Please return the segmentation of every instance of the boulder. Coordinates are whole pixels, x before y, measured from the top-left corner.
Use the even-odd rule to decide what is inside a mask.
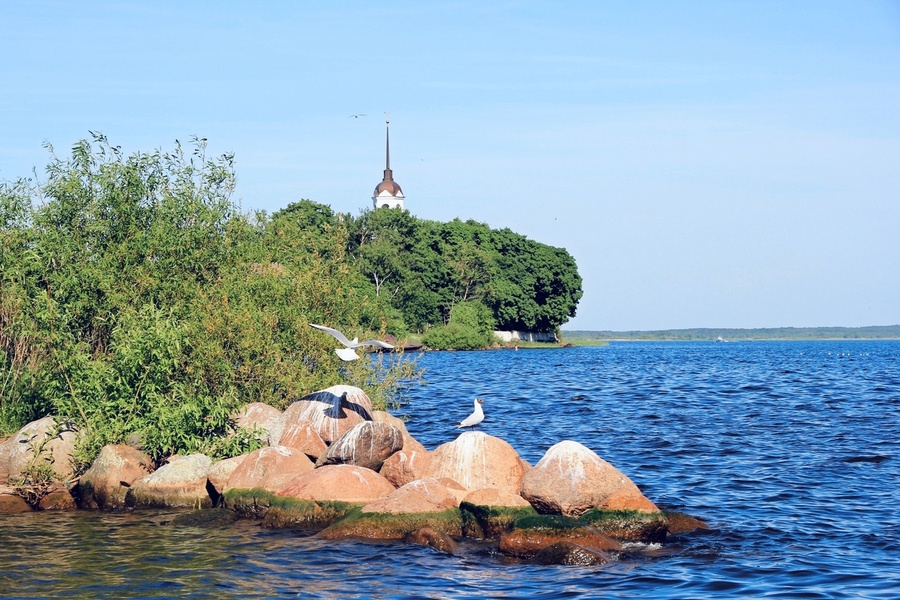
[[[423,478],[426,469],[430,461],[430,454],[426,451],[421,452],[416,450],[410,451],[404,450],[400,450],[389,457],[385,460],[379,472],[389,480],[395,487],[400,487],[415,480]]]
[[[407,543],[412,543],[431,547],[443,552],[450,554],[454,554],[458,546],[457,542],[448,534],[434,529],[430,527],[424,527],[409,533],[403,540]]]
[[[563,441],[552,446],[535,466],[525,474],[522,487],[522,496],[541,513],[578,516],[593,508],[612,510],[627,510],[659,514],[659,509],[643,495],[634,483],[621,472],[589,449],[574,441]]]
[[[212,507],[212,499],[207,490],[208,474],[212,461],[209,457],[201,454],[195,454],[179,458],[161,467],[154,472],[139,479],[130,487],[126,496],[126,507],[185,507],[208,508]]]
[[[283,417],[283,426],[285,430],[298,422],[308,421],[326,444],[331,444],[356,424],[372,420],[372,410],[370,400],[360,388],[344,385],[338,385],[307,395],[290,405],[285,411]]]
[[[266,512],[262,523],[263,527],[286,527],[314,529],[328,526],[352,511],[357,510],[367,503],[388,495],[395,489],[384,477],[372,470],[352,465],[327,465],[298,476],[271,498],[255,498],[257,505],[266,504]],[[226,499],[231,498],[227,492]]]
[[[135,481],[153,472],[154,468],[152,459],[146,454],[130,446],[117,444],[104,446],[88,470],[81,476],[78,486],[78,494],[81,506],[85,508],[114,509],[121,509],[125,507],[125,500],[128,490]]]
[[[298,476],[276,493],[278,497],[318,501],[337,501],[360,504],[365,504],[381,498],[393,492],[395,488],[389,481],[376,472],[366,468],[352,465],[327,465]]]
[[[304,453],[314,462],[327,448],[325,443],[309,421],[291,418],[285,420],[281,437],[278,444],[296,449]]]
[[[23,497],[16,493],[13,487],[0,483],[0,515],[7,514],[14,514],[32,511],[32,507],[27,503]]]
[[[272,492],[276,492],[300,475],[313,470],[314,466],[308,457],[301,451],[284,446],[274,446],[261,448],[249,453],[234,470],[224,486],[224,491],[231,489],[249,489],[260,488]]]
[[[505,441],[478,431],[469,431],[461,434],[455,441],[443,444],[434,450],[429,464],[425,471],[425,476],[434,478],[449,477],[470,491],[479,489],[494,488],[516,494],[520,493],[525,470],[517,452]]]
[[[390,425],[400,430],[404,440],[402,450],[409,452],[412,451],[427,451],[423,445],[410,435],[403,420],[385,411],[375,411],[372,413],[373,421]]]
[[[534,557],[534,562],[539,564],[550,565],[583,566],[596,566],[605,564],[609,562],[609,556],[605,552],[568,541],[560,541],[539,551]]]
[[[500,536],[499,548],[501,552],[522,558],[531,558],[541,551],[561,542],[569,542],[594,551],[606,552],[621,550],[621,544],[580,521],[572,518],[555,515],[538,515],[519,518],[514,524],[512,530]]]
[[[46,511],[51,510],[69,510],[77,508],[76,503],[68,488],[58,483],[51,486],[42,497],[38,505],[38,510]]]
[[[235,416],[235,425],[239,428],[251,431],[258,428],[265,432],[264,442],[270,446],[277,445],[282,434],[282,412],[276,408],[261,402],[255,402],[245,405]]]
[[[365,421],[354,426],[328,447],[327,451],[318,458],[316,466],[335,464],[348,464],[360,466],[377,471],[387,458],[402,448],[403,444],[403,438],[400,430],[388,424],[369,421]]]
[[[697,530],[705,530],[709,529],[709,525],[697,518],[687,514],[675,511],[662,511],[667,520],[668,528],[668,533],[672,535],[678,535],[691,532]]]
[[[372,539],[404,539],[412,532],[424,528],[428,528],[450,535],[460,535],[462,523],[455,496],[435,479],[424,479],[412,482],[384,497],[369,503],[326,528],[318,535],[327,539],[355,538]]]
[[[515,521],[522,517],[537,514],[533,507],[521,496],[497,489],[484,489],[471,492],[465,496],[460,505],[466,526],[465,532],[468,537],[479,537],[489,539],[495,539],[511,529]]]
[[[11,481],[19,477],[36,461],[44,461],[52,467],[56,477],[61,482],[72,480],[74,448],[77,437],[76,429],[66,424],[58,424],[52,415],[28,424],[3,444],[3,448],[0,452],[0,459],[4,464],[0,465],[0,483]],[[35,458],[36,449],[40,454]]]
[[[222,495],[229,478],[241,463],[248,455],[244,454],[214,462],[208,471],[207,476],[210,487],[212,488],[211,493],[214,491],[217,495]]]

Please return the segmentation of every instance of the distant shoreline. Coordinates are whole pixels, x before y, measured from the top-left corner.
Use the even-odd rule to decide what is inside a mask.
[[[900,340],[900,324],[887,326],[843,327],[812,327],[800,328],[796,327],[747,329],[733,328],[701,328],[639,331],[613,331],[561,330],[561,336],[564,341],[591,340],[616,341],[720,341],[726,342],[775,340],[792,341],[817,340],[827,341],[848,340]]]

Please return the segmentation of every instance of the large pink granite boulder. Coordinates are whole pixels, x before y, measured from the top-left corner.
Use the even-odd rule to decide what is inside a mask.
[[[271,446],[277,445],[282,434],[282,412],[266,403],[254,402],[244,406],[235,417],[235,423],[238,428],[250,431],[257,429],[265,430],[265,443]]]
[[[365,421],[354,426],[334,442],[317,460],[316,466],[332,464],[350,464],[360,466],[377,471],[387,458],[403,447],[403,439],[401,431],[389,424],[370,421]]]
[[[131,486],[126,497],[126,505],[130,507],[188,507],[207,508],[212,507],[212,499],[207,490],[208,472],[213,462],[209,457],[201,454],[194,454],[179,458],[161,467],[154,472],[139,479]]]
[[[344,385],[338,385],[307,395],[290,405],[283,414],[283,426],[285,431],[301,421],[308,421],[326,444],[331,444],[352,427],[362,422],[371,420],[372,407],[369,398],[360,388]]]
[[[129,488],[135,481],[155,471],[153,461],[148,455],[130,446],[124,445],[107,445],[102,448],[99,454],[90,467],[79,479],[79,495],[82,506],[86,508],[121,509],[125,507],[125,499]]]
[[[518,454],[513,447],[503,440],[478,431],[471,431],[461,434],[456,440],[441,445],[432,452],[430,463],[425,471],[425,476],[434,478],[449,477],[469,490],[495,488],[515,494],[520,493],[525,470]]]
[[[305,420],[298,420],[289,417],[283,425],[283,429],[279,445],[290,447],[305,453],[313,462],[328,449],[325,443],[310,422]]]
[[[650,513],[659,513],[659,509],[643,495],[634,483],[624,474],[583,445],[573,441],[562,441],[551,447],[537,464],[524,477],[522,494],[540,513],[579,516],[593,508],[608,510],[627,510]]]
[[[246,456],[234,470],[224,487],[224,491],[231,489],[250,489],[259,488],[274,492],[278,491],[299,475],[314,470],[314,465],[303,452],[284,446],[275,446],[257,449]]]
[[[352,465],[327,465],[298,476],[277,492],[277,496],[301,500],[324,501],[333,501],[350,503],[365,504],[383,497],[394,491],[394,486],[386,479],[376,472],[366,468]]]
[[[408,451],[404,449],[393,454],[385,460],[379,471],[384,476],[396,487],[400,487],[418,479],[423,479],[427,468],[430,462],[430,454],[426,451]]]
[[[370,539],[403,539],[412,533],[426,528],[449,535],[460,535],[462,528],[462,518],[454,495],[435,479],[425,479],[412,482],[382,498],[366,504],[360,511],[351,513],[331,525],[321,532],[318,536],[328,539],[357,538]]]

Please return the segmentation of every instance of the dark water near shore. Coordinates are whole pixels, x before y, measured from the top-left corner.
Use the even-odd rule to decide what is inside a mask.
[[[673,538],[659,548],[634,548],[607,566],[590,568],[552,567],[510,563],[487,546],[463,543],[461,554],[451,557],[423,547],[394,544],[322,542],[295,532],[264,530],[248,520],[210,530],[166,525],[171,513],[149,511],[130,514],[46,513],[0,517],[0,597],[449,598],[634,598],[899,598],[900,589],[900,342],[833,342],[669,343],[613,343],[609,347],[464,353],[429,353],[420,358],[430,384],[415,390],[405,412],[410,432],[430,449],[455,437],[454,424],[469,414],[474,397],[484,397],[486,418],[480,430],[507,440],[533,465],[553,443],[566,439],[582,442],[628,475],[657,505],[701,517],[713,529]]]

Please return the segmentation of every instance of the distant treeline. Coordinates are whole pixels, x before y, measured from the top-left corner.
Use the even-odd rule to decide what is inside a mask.
[[[562,330],[563,340],[631,340],[654,341],[714,341],[720,338],[727,341],[772,340],[816,340],[839,339],[900,339],[900,325],[851,327],[795,327],[740,329],[700,328],[645,331],[602,331]]]

